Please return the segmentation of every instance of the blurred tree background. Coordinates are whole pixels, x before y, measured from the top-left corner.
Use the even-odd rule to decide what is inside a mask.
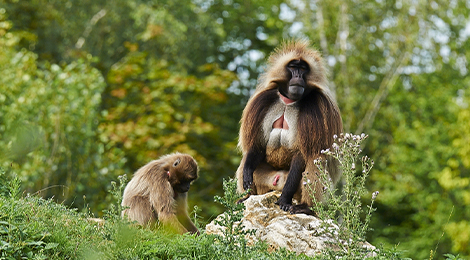
[[[222,179],[233,176],[240,160],[236,145],[241,112],[253,88],[267,56],[284,39],[295,37],[308,38],[321,51],[330,70],[331,85],[341,109],[346,132],[370,134],[364,150],[376,162],[368,184],[371,193],[376,190],[380,192],[369,238],[370,242],[404,250],[404,255],[417,259],[429,258],[432,250],[438,260],[446,252],[470,257],[470,80],[468,69],[470,54],[470,0],[399,1],[377,0],[354,1],[293,0],[285,2],[274,0],[158,0],[74,1],[52,0],[0,0],[0,165],[11,174],[19,174],[27,192],[55,198],[58,202],[99,215],[111,203],[107,191],[119,175],[126,174],[130,178],[135,170],[149,161],[167,153],[178,151],[192,154],[200,164],[200,179],[191,187],[189,204],[203,209],[201,215],[206,222],[222,211],[213,201],[214,195],[222,193]]]

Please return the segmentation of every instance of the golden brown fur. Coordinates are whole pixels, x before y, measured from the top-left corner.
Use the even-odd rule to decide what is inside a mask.
[[[264,194],[268,192],[277,190],[278,191],[282,191],[287,177],[288,171],[284,170],[277,170],[270,165],[266,163],[261,163],[257,168],[255,172],[266,173],[264,174],[254,174],[254,183],[257,184],[253,188],[252,194]]]
[[[239,136],[239,146],[243,154],[243,158],[236,174],[238,181],[238,192],[244,192],[244,170],[251,168],[245,164],[247,158],[255,154],[261,159],[256,159],[253,164],[250,160],[248,164],[256,166],[259,160],[261,168],[257,167],[253,173],[253,190],[251,194],[260,194],[267,189],[259,189],[259,180],[264,178],[269,179],[275,175],[274,171],[285,170],[296,174],[295,183],[289,183],[289,178],[283,191],[289,190],[289,194],[294,193],[301,194],[300,203],[312,206],[310,195],[303,184],[305,180],[297,175],[304,175],[315,188],[315,195],[317,199],[322,200],[321,186],[317,176],[318,169],[313,162],[317,157],[325,157],[319,152],[332,146],[334,134],[339,135],[342,131],[342,122],[339,110],[328,89],[325,69],[319,52],[310,48],[308,41],[294,41],[283,44],[270,55],[266,72],[261,76],[255,92],[248,102],[242,114],[241,125]],[[310,70],[304,77],[305,82],[310,92],[300,99],[292,103],[283,103],[280,98],[279,89],[289,83],[291,75],[286,68],[290,62],[298,60],[307,63]],[[297,111],[291,113],[289,120],[296,123],[285,130],[283,138],[291,139],[278,146],[270,147],[267,139],[274,131],[272,121],[277,119],[279,113],[271,111],[282,104],[286,110]],[[329,160],[328,168],[332,183],[339,181],[340,175],[333,160]],[[273,170],[266,169],[263,164],[269,165]],[[288,195],[287,201],[292,198]]]
[[[196,161],[188,154],[175,153],[163,156],[157,160],[151,161],[136,172],[131,180],[127,185],[124,191],[122,205],[127,208],[122,213],[122,217],[126,216],[132,221],[136,221],[141,225],[153,228],[158,221],[165,226],[179,233],[191,232],[192,233],[200,233],[190,219],[187,212],[187,193],[190,183],[198,177],[198,169]]]

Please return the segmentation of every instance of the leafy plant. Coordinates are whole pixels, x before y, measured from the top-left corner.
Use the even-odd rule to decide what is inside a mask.
[[[0,193],[0,259],[16,259],[25,258],[30,259],[34,257],[37,259],[46,259],[45,251],[51,250],[57,247],[59,244],[51,242],[49,244],[47,241],[51,234],[41,228],[35,223],[30,224],[27,215],[22,214],[22,204],[18,203],[20,191],[20,186],[21,182],[17,176],[10,180],[5,177],[5,171],[0,167],[0,179],[4,180],[0,183],[0,190],[7,190],[9,191]]]
[[[119,185],[114,181],[111,182],[111,188],[109,192],[114,199],[114,203],[110,204],[110,209],[108,210],[104,210],[105,214],[105,219],[109,221],[113,221],[120,220],[121,218],[121,213],[124,209],[122,205],[121,205],[123,197],[123,192],[127,184],[127,176],[125,175],[120,175],[122,176],[118,176],[119,181]]]
[[[460,258],[459,255],[448,254],[444,254],[446,260],[463,260],[463,258]]]
[[[247,241],[245,237],[247,235],[253,235],[256,230],[244,230],[244,227],[241,221],[243,217],[243,212],[246,206],[242,203],[236,203],[238,200],[247,195],[248,190],[241,194],[237,193],[236,188],[236,180],[231,178],[227,180],[223,179],[224,197],[216,196],[214,197],[215,201],[223,205],[226,210],[221,216],[220,220],[216,218],[215,223],[218,225],[222,226],[221,231],[223,235],[218,237],[220,242],[226,246],[230,250],[240,250],[242,253],[247,251],[246,245]]]
[[[356,135],[346,133],[339,136],[334,136],[335,144],[334,142],[331,149],[323,150],[322,153],[331,157],[337,160],[339,169],[343,173],[344,182],[341,195],[337,195],[337,189],[331,187],[326,165],[328,161],[319,159],[314,162],[318,166],[320,180],[325,187],[323,191],[327,201],[323,203],[315,200],[314,191],[311,183],[307,183],[311,191],[315,206],[314,208],[318,215],[324,222],[323,230],[331,235],[334,239],[334,245],[340,250],[333,250],[328,248],[325,254],[333,258],[344,257],[348,259],[359,259],[370,256],[373,250],[365,248],[366,239],[365,241],[366,232],[369,231],[369,225],[372,213],[375,211],[373,204],[379,192],[375,191],[372,195],[371,202],[367,207],[367,211],[363,212],[361,197],[366,191],[365,186],[366,179],[374,163],[369,157],[365,156],[361,157],[362,172],[358,175],[356,163],[359,159],[359,155],[361,152],[361,144],[368,136],[364,134]],[[331,228],[332,222],[339,228]],[[365,220],[360,219],[365,212]]]

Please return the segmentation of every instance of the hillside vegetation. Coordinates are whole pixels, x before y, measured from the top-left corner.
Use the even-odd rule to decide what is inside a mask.
[[[241,113],[265,66],[267,57],[284,39],[307,38],[321,53],[329,71],[328,80],[342,114],[345,133],[368,134],[368,138],[360,147],[375,163],[365,183],[361,209],[367,212],[371,194],[377,190],[380,194],[374,202],[375,211],[369,225],[374,231],[365,233],[367,241],[414,259],[444,259],[447,253],[470,258],[470,92],[469,62],[470,58],[470,1],[455,0],[409,1],[363,0],[318,1],[286,0],[86,0],[74,1],[52,0],[0,0],[0,165],[9,179],[20,179],[19,196],[2,201],[2,237],[22,239],[32,235],[32,241],[46,241],[37,247],[49,252],[83,252],[87,240],[64,236],[62,241],[49,240],[70,230],[63,227],[57,235],[40,222],[29,221],[29,217],[42,218],[40,213],[58,214],[60,207],[75,214],[103,218],[116,201],[108,192],[120,175],[130,178],[137,169],[162,155],[178,151],[192,155],[200,165],[200,177],[192,186],[188,202],[191,208],[197,204],[201,223],[207,223],[226,210],[213,199],[223,193],[223,180],[233,177],[241,159],[237,144]],[[89,236],[103,239],[91,248],[112,248],[113,232],[119,226],[105,226]],[[93,225],[85,221],[72,226],[84,228],[76,234],[93,231]],[[53,211],[26,205],[49,205]],[[208,237],[184,238],[191,240],[209,241]],[[49,222],[62,223],[62,219],[50,217]],[[33,210],[26,215],[15,207]],[[201,252],[216,245],[198,248]],[[106,254],[107,249],[95,249]]]

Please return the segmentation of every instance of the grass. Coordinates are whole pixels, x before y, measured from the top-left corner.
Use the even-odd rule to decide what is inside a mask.
[[[22,196],[18,179],[5,180],[4,172],[0,172],[1,183],[0,190],[0,259],[292,259],[296,255],[283,249],[268,253],[267,245],[260,243],[253,246],[248,250],[246,244],[237,238],[231,240],[226,237],[203,234],[199,236],[186,234],[182,235],[173,234],[159,229],[154,231],[143,229],[125,221],[120,218],[120,204],[119,198],[104,215],[105,222],[101,223],[91,220],[92,216],[88,213],[79,212],[57,203],[34,196]],[[113,190],[109,192],[115,196],[120,197],[125,179],[121,179],[120,185],[113,183]],[[227,206],[236,207],[235,201],[228,202],[232,197],[225,196],[218,201],[224,201]],[[232,232],[243,233],[237,229],[233,229]],[[233,196],[235,190],[228,192]]]

